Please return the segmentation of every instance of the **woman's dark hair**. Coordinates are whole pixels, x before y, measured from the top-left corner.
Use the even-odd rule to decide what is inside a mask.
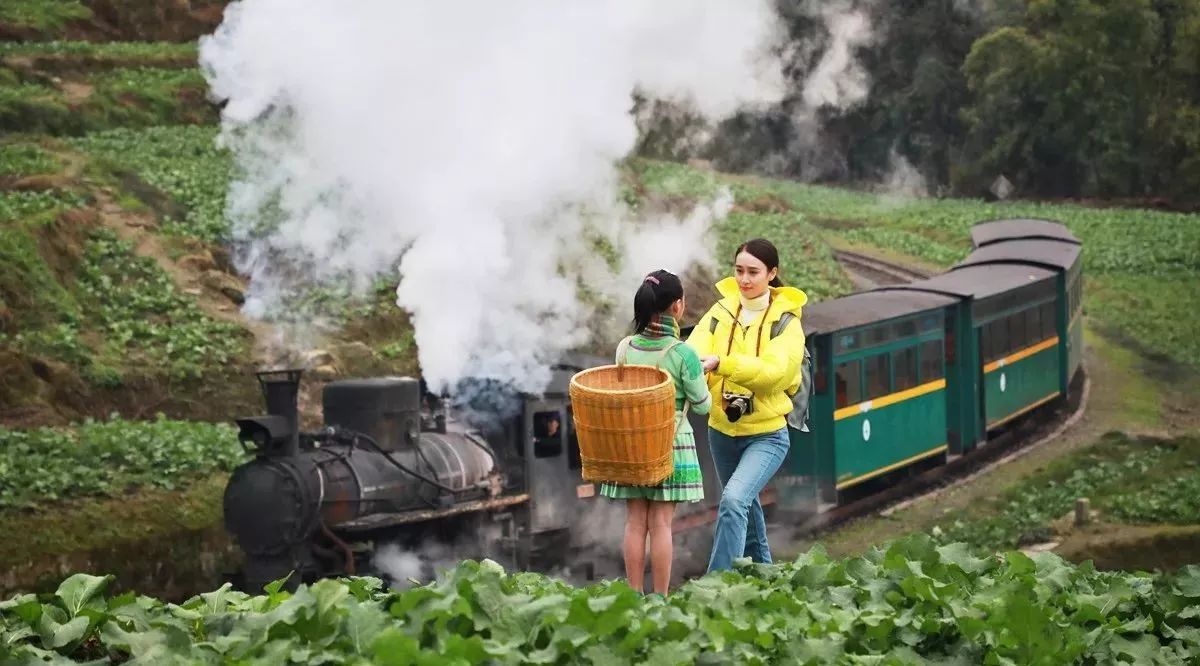
[[[779,267],[779,258],[777,249],[771,242],[763,238],[756,238],[745,242],[738,247],[734,254],[735,264],[737,256],[744,251],[750,254],[764,263],[768,271]],[[768,284],[772,287],[782,287],[783,283],[778,274]]]
[[[640,333],[647,327],[654,316],[663,312],[677,300],[683,297],[683,289],[681,281],[676,275],[664,270],[658,270],[646,276],[636,292],[634,299],[634,333]]]

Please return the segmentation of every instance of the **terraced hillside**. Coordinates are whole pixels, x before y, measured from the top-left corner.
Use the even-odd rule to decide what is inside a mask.
[[[230,550],[219,525],[222,481],[239,454],[225,421],[260,407],[252,372],[265,365],[301,363],[316,381],[351,375],[419,372],[409,316],[394,305],[395,277],[383,275],[370,295],[354,298],[333,288],[313,293],[295,307],[334,321],[334,333],[297,356],[275,349],[272,324],[248,320],[240,311],[246,286],[231,260],[224,200],[232,169],[230,157],[215,145],[219,110],[208,100],[195,40],[220,22],[222,2],[161,3],[148,0],[7,0],[0,9],[0,530],[31,536],[0,547],[0,567],[10,572],[0,590],[54,589],[63,576],[83,569],[118,572],[117,584],[167,596],[212,582]],[[1064,220],[1086,243],[1088,335],[1139,361],[1125,364],[1132,376],[1144,357],[1158,358],[1156,384],[1179,384],[1200,369],[1200,345],[1192,334],[1200,324],[1200,220],[1193,216],[1020,203],[918,200],[716,173],[704,166],[631,159],[624,167],[626,200],[637,210],[681,210],[727,186],[735,196],[734,209],[717,227],[718,257],[727,258],[738,241],[758,234],[776,240],[783,254],[784,279],[819,300],[851,291],[851,281],[833,259],[832,248],[851,246],[937,270],[967,254],[969,225],[990,217],[1036,215]],[[1162,423],[1157,403],[1142,428],[1175,428]],[[712,276],[694,276],[693,294],[702,294]],[[307,417],[316,413],[311,392],[301,398]],[[703,296],[690,299],[695,313],[706,303]],[[157,577],[164,567],[174,575],[166,584]]]

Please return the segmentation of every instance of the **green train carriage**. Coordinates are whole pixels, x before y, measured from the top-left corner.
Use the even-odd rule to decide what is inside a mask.
[[[943,461],[947,450],[946,431],[948,395],[955,393],[957,372],[947,372],[944,339],[950,308],[956,304],[955,298],[929,293],[890,294],[870,291],[806,306],[803,319],[809,347],[814,359],[814,390],[810,401],[809,432],[793,431],[788,474],[805,481],[797,492],[819,493],[823,501],[836,503],[844,492],[901,467],[927,460]]]
[[[805,307],[803,319],[815,370],[807,433],[792,429],[792,449],[776,484],[783,503],[802,504],[813,499],[836,504],[871,480],[883,482],[890,473],[968,453],[987,442],[989,434],[1065,395],[1081,364],[1081,244],[1063,225],[1045,220],[997,220],[979,224],[971,231],[975,251],[945,274],[906,285],[884,287]]]
[[[1065,352],[1060,370],[1060,384],[1065,395],[1082,367],[1083,344],[1082,307],[1083,274],[1081,241],[1063,225],[1054,221],[1037,219],[1005,219],[981,223],[974,226],[971,233],[973,245],[977,249],[958,265],[968,265],[987,262],[1010,261],[1035,265],[1058,271],[1059,279],[1056,288],[1060,308],[1057,315],[1061,324],[1058,334],[1065,342]]]
[[[955,445],[956,453],[967,453],[986,441],[988,433],[1057,397],[1061,391],[1059,379],[1060,355],[1057,321],[1056,272],[1036,266],[998,262],[957,266],[948,273],[895,289],[897,293],[908,290],[931,291],[960,297],[956,311],[957,354],[969,362],[970,390],[962,390],[957,426],[950,422],[948,437]]]

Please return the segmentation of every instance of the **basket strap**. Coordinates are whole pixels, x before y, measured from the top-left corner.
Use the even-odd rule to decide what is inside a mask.
[[[631,342],[632,336],[627,336],[620,341],[616,349],[615,358],[615,363],[618,365],[625,365],[628,347]]]
[[[633,336],[627,336],[621,340],[617,347],[615,355],[615,361],[617,368],[617,373],[618,381],[623,381],[624,365],[625,367],[628,348]]]

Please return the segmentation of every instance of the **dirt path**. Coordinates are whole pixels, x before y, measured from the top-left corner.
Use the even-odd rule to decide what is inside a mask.
[[[160,233],[160,221],[152,210],[132,210],[121,206],[110,189],[91,187],[88,192],[94,197],[99,223],[130,244],[138,256],[152,259],[169,276],[180,291],[193,298],[198,307],[211,318],[231,324],[251,333],[254,339],[253,349],[258,361],[272,356],[272,342],[279,337],[273,326],[247,318],[241,313],[240,305],[246,286],[242,278],[220,270],[209,248],[202,241],[165,236]],[[42,148],[64,162],[64,168],[58,179],[66,183],[79,184],[87,161],[86,156],[72,150]]]
[[[68,104],[77,105],[88,99],[94,91],[94,86],[83,82],[65,81],[59,85],[65,100]]]
[[[214,319],[232,324],[249,331],[255,338],[255,349],[265,349],[266,342],[274,337],[274,329],[270,325],[246,318],[240,311],[240,302],[246,285],[241,278],[219,270],[210,251],[198,242],[179,241],[190,246],[177,260],[171,256],[180,254],[180,248],[174,248],[158,233],[159,223],[154,214],[148,211],[131,211],[118,204],[108,192],[95,192],[100,223],[115,233],[121,239],[131,244],[137,255],[153,259],[183,293],[193,297],[196,304],[204,313]]]

